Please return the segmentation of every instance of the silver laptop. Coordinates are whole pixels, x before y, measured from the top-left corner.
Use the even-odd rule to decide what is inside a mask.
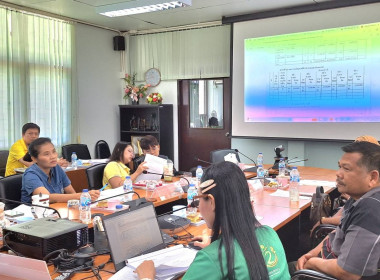
[[[115,266],[115,270],[118,271],[126,265],[125,261],[131,258],[144,254],[165,248],[165,244],[158,224],[155,210],[152,203],[145,203],[132,210],[125,210],[106,216],[102,217],[103,223],[107,236],[112,260]]]

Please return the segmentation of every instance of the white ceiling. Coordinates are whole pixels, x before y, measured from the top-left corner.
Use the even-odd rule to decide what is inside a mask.
[[[122,31],[154,29],[186,25],[221,20],[223,16],[233,16],[253,13],[298,6],[311,4],[317,6],[319,3],[329,1],[341,1],[339,0],[192,0],[192,6],[165,11],[155,12],[144,14],[112,18],[97,14],[95,10],[98,6],[123,2],[127,2],[132,0],[12,0],[2,1],[0,0],[0,4],[10,3],[59,15]]]

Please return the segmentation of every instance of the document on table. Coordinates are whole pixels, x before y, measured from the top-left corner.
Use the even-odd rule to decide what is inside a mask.
[[[99,196],[98,200],[105,199],[114,196],[123,194],[124,192],[123,186],[119,186],[121,187],[116,188],[104,190],[100,192],[100,196]],[[122,197],[121,195],[118,199],[120,200]]]
[[[185,272],[193,261],[197,252],[197,251],[190,248],[185,247],[182,245],[178,245],[168,248],[164,249],[144,255],[136,257],[131,259],[127,262],[125,267],[112,276],[110,279],[114,280],[129,279],[138,279],[136,274],[133,272],[143,261],[147,260],[151,260],[154,262],[156,270],[156,279],[162,280],[166,279],[170,279],[174,276]]]
[[[148,166],[147,172],[156,173],[160,175],[153,174],[141,174],[137,177],[135,181],[137,182],[145,180],[154,180],[158,181],[161,179],[162,175],[164,172],[164,166],[166,165],[167,161],[168,160],[148,154],[145,157],[146,166]]]
[[[277,189],[276,191],[270,194],[270,196],[284,197],[289,198],[289,191],[281,190]],[[303,196],[301,192],[300,195],[300,199],[311,200],[311,197],[309,196]]]
[[[311,180],[300,180],[300,185],[320,186],[324,186],[332,188],[336,187],[336,182],[334,181],[329,181]]]

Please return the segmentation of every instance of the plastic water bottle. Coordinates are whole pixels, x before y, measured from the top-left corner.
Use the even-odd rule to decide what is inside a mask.
[[[125,180],[123,184],[123,189],[125,194],[124,195],[124,201],[132,201],[133,199],[133,193],[127,193],[133,191],[133,185],[132,180],[130,176],[126,176]]]
[[[263,169],[262,165],[258,165],[257,172],[257,177],[260,178],[260,181],[263,186],[264,186],[264,182],[265,172],[264,167]]]
[[[80,217],[79,217],[82,223],[87,224],[89,224],[91,221],[91,208],[90,210],[91,197],[88,191],[88,189],[83,189],[82,193],[80,197],[80,204],[79,208],[80,212]]]
[[[198,195],[197,194],[197,191],[195,186],[196,185],[192,183],[191,185],[190,183],[187,193],[187,204],[189,207],[194,200],[194,196]]]
[[[300,175],[298,170],[297,167],[293,167],[290,173],[290,182],[289,193],[290,201],[293,202],[298,202],[299,200],[299,189]]]
[[[201,166],[199,165],[198,165],[196,170],[196,174],[197,184],[200,185],[201,179],[203,175],[203,170]]]
[[[260,166],[258,165],[263,165],[263,154],[260,152],[257,157],[257,165]]]
[[[284,158],[280,158],[279,165],[279,176],[285,176],[286,174],[286,164]]]
[[[77,164],[77,159],[78,161],[77,155],[74,151],[71,156],[71,166],[76,170],[78,165]]]

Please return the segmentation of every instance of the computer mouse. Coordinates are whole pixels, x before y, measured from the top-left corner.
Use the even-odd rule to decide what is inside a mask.
[[[202,250],[203,248],[199,246],[194,245],[194,241],[188,243],[188,247],[189,247],[196,250]]]

